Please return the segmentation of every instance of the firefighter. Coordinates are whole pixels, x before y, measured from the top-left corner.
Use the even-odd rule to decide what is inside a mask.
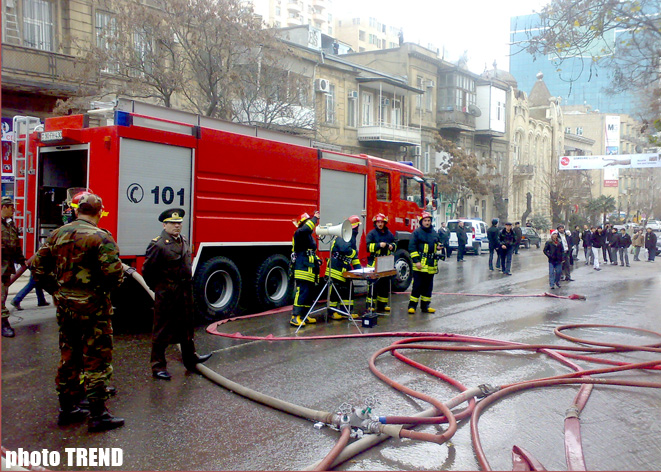
[[[387,227],[388,217],[382,213],[379,213],[373,217],[374,229],[369,232],[366,238],[368,254],[368,266],[373,267],[375,266],[376,257],[390,255],[395,249],[395,237]],[[382,311],[389,312],[390,308],[387,304],[389,300],[390,290],[390,277],[385,277],[376,280],[372,289],[372,294],[368,294],[367,303],[369,311]],[[376,300],[371,296],[376,292]]]
[[[360,269],[361,265],[358,257],[357,242],[357,237],[360,229],[361,221],[359,216],[353,215],[347,219],[351,222],[352,230],[352,235],[350,241],[348,242],[341,238],[336,238],[331,245],[330,252],[331,257],[329,263],[330,271],[330,276],[333,282],[333,288],[331,289],[329,306],[333,312],[331,318],[335,320],[341,320],[347,318],[346,309],[354,319],[360,316],[353,312],[354,302],[351,292],[351,284],[342,274],[346,271],[354,269]]]
[[[320,214],[318,209],[311,218],[307,213],[301,214],[293,223],[297,227],[292,240],[292,263],[296,287],[293,311],[290,324],[296,327],[305,325],[304,318],[311,307],[311,303],[314,295],[314,289],[319,280],[319,272],[321,261],[316,252],[317,246],[313,234],[315,228],[319,221]],[[308,316],[307,323],[316,324],[316,318]]]
[[[148,245],[142,271],[145,281],[155,293],[154,308],[154,317],[151,356],[150,360],[153,378],[170,381],[171,376],[166,369],[167,365],[165,354],[168,344],[180,344],[183,363],[187,370],[194,371],[197,364],[206,362],[212,354],[200,355],[196,353],[194,341],[194,324],[192,274],[192,260],[189,242],[181,233],[185,209],[173,208],[163,211],[157,219],[163,224],[163,230],[159,236],[153,239]]]
[[[434,231],[431,224],[431,214],[427,212],[423,212],[419,218],[420,225],[414,232],[409,243],[409,252],[414,265],[413,270],[413,286],[410,298],[408,312],[410,314],[414,314],[420,300],[421,306],[422,313],[434,313],[436,310],[430,307],[434,275],[438,272],[438,257],[436,253],[440,246],[440,238],[438,232]]]

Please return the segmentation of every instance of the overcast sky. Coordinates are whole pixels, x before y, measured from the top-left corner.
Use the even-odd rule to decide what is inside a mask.
[[[468,50],[468,69],[479,74],[484,70],[485,62],[490,70],[495,59],[499,69],[509,70],[509,20],[511,16],[525,15],[541,9],[549,0],[333,0],[334,10],[338,19],[360,16],[373,17],[389,26],[403,27],[405,41],[418,43],[426,47],[431,43],[442,52],[445,48],[445,59],[455,62],[464,51]]]

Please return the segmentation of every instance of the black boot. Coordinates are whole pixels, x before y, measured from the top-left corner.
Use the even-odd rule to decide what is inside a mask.
[[[104,400],[94,400],[90,402],[90,413],[91,415],[88,422],[88,432],[100,432],[114,429],[123,426],[125,422],[124,419],[114,417],[107,411]]]
[[[8,318],[2,318],[1,335],[4,337],[13,337],[15,336],[15,332],[9,323]]]
[[[197,353],[193,353],[192,355],[184,359],[184,365],[187,370],[194,371],[196,370],[196,365],[205,362],[211,357],[213,353],[211,353],[204,355],[198,355]]]
[[[69,398],[64,398],[60,397],[60,408],[57,423],[59,427],[82,422],[88,417],[90,413],[88,409],[81,408],[75,403],[78,403]]]

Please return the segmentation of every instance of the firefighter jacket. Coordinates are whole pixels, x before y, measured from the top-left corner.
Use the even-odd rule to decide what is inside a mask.
[[[25,265],[25,258],[22,252],[18,229],[11,218],[2,218],[2,257],[1,259],[2,281],[8,283],[9,279],[15,272],[14,264]]]
[[[438,257],[436,253],[437,249],[440,248],[440,238],[437,232],[432,227],[426,228],[420,226],[414,232],[409,243],[409,251],[413,264],[413,271],[425,272],[431,274],[436,274],[438,271]],[[421,262],[421,267],[419,270],[415,264]]]
[[[375,257],[384,256],[392,254],[389,245],[396,247],[395,242],[395,238],[388,228],[384,226],[383,231],[379,231],[376,227],[371,231],[368,234],[366,238],[367,249],[369,253],[367,263],[368,261],[368,266],[373,267],[375,264]],[[380,247],[380,242],[386,242],[386,247]]]
[[[316,283],[318,279],[321,260],[316,254],[317,245],[313,235],[314,229],[318,222],[318,217],[312,217],[301,224],[294,234],[292,241],[292,254],[294,274],[295,279]]]
[[[333,242],[330,249],[330,259],[329,263],[330,269],[330,276],[334,279],[342,282],[346,282],[346,278],[342,275],[344,271],[361,268],[356,245],[357,231],[353,231],[351,240],[348,243],[341,238],[336,238]]]

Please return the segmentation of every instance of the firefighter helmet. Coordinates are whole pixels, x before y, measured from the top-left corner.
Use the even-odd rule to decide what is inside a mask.
[[[302,223],[311,217],[309,215],[308,213],[303,213],[296,219],[292,220],[292,224],[293,222],[294,226],[299,227],[301,223]]]
[[[373,218],[373,222],[377,223],[375,222],[381,221],[385,223],[388,223],[388,217],[382,213],[377,213]]]
[[[77,193],[72,197],[71,201],[70,206],[74,208],[78,208],[80,203],[81,198],[86,195],[92,195],[92,193],[86,190]]]
[[[422,222],[422,220],[426,218],[430,218],[431,219],[432,217],[430,213],[425,211],[424,213],[423,211],[419,218],[419,221]]]
[[[359,216],[355,215],[353,215],[348,218],[348,221],[352,222],[351,223],[352,229],[357,227],[361,224],[361,220]]]

